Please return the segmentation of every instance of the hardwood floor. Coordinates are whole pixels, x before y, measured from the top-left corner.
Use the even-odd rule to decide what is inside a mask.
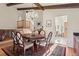
[[[73,48],[66,48],[66,56],[76,56],[77,55]]]
[[[12,40],[5,40],[7,41],[0,42],[0,56],[7,56],[3,51],[1,48],[6,47],[12,45]]]
[[[2,50],[1,48],[4,47],[6,47],[12,45],[12,40],[7,40],[3,42],[0,42],[0,52],[0,56],[7,56]],[[76,53],[73,48],[66,47],[66,56],[76,56]],[[54,45],[54,49],[56,47],[55,43]]]
[[[0,48],[0,56],[6,56],[6,55]]]

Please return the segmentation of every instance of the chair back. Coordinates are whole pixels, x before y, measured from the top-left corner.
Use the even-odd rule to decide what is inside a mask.
[[[40,35],[45,35],[46,34],[44,30],[35,30],[33,31],[35,35],[42,34]]]
[[[32,33],[32,34],[37,35],[38,35],[38,30],[34,30]]]
[[[11,32],[13,41],[14,44],[18,44],[16,37],[16,33],[15,32]]]
[[[45,36],[46,34],[44,30],[41,30],[40,34]]]
[[[50,44],[50,40],[52,39],[52,34],[54,33],[50,32],[48,35],[47,40],[47,44]]]
[[[24,42],[22,36],[20,32],[17,32],[16,35],[16,37],[18,41],[19,46],[24,47]]]

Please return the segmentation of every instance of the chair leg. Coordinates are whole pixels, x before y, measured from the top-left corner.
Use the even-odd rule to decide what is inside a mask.
[[[13,45],[13,51],[11,52],[15,53],[16,49],[15,50],[15,45]]]
[[[17,46],[16,51],[17,55],[19,55],[19,48]]]
[[[24,55],[25,57],[26,50],[25,48],[23,53]]]
[[[13,51],[15,51],[15,46],[13,44]]]
[[[40,43],[39,41],[39,49],[40,47],[41,41]]]

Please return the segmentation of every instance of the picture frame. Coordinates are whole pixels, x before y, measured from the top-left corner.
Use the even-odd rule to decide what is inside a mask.
[[[52,27],[52,20],[46,20],[46,27]]]

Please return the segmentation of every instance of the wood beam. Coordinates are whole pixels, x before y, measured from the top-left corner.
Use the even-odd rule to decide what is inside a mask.
[[[67,3],[69,4],[65,4],[55,5],[43,6],[44,9],[57,9],[70,8],[79,8],[79,3]],[[42,10],[38,8],[40,7],[30,7],[28,8],[17,8],[17,10],[28,10],[31,9],[40,10]]]
[[[8,6],[12,6],[20,4],[23,4],[21,3],[9,3],[5,4]]]
[[[69,8],[79,8],[79,3],[70,3],[66,4],[54,5],[44,6],[45,9],[56,9]]]
[[[40,8],[38,9],[44,10],[43,6],[38,3],[33,3],[38,7]]]
[[[29,7],[27,8],[17,8],[17,10],[28,10],[32,9],[37,10],[42,10],[38,8],[40,7]]]

